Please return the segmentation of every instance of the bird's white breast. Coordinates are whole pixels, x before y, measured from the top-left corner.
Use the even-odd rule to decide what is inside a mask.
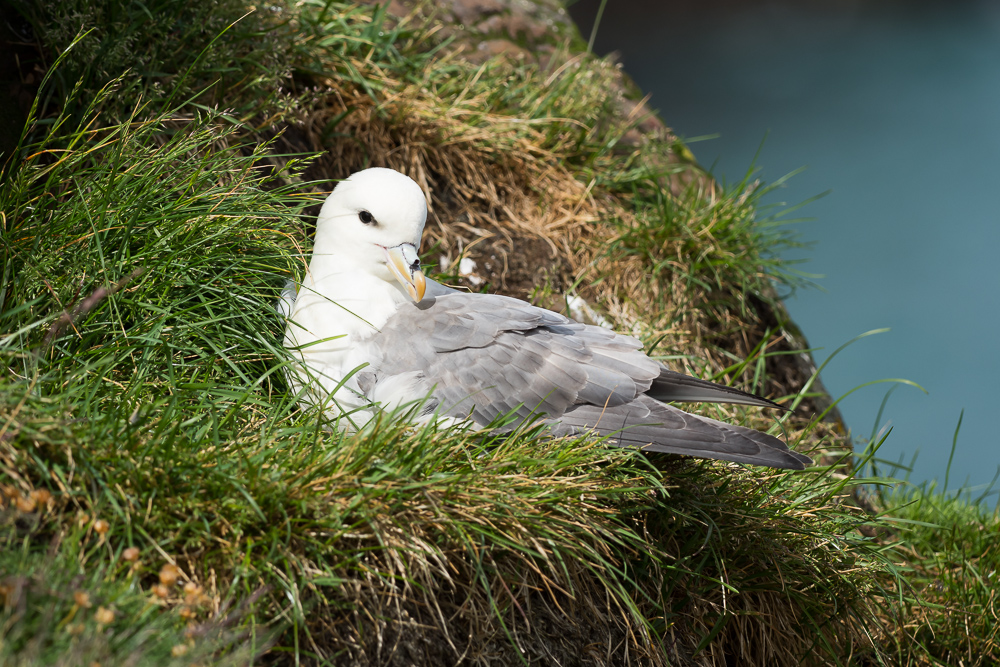
[[[345,264],[320,272],[316,270],[315,261],[300,288],[285,334],[285,345],[303,363],[293,376],[296,391],[303,386],[310,387],[308,402],[324,406],[324,411],[332,415],[357,410],[351,420],[358,426],[370,419],[371,413],[365,410],[369,402],[362,394],[352,373],[359,367],[372,361],[366,357],[365,346],[358,344],[376,333],[408,297],[396,286],[378,277]],[[340,427],[350,427],[350,422],[344,421]]]

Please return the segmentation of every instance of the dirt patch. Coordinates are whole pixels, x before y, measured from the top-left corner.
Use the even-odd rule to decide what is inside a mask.
[[[436,246],[441,249],[438,268],[444,274],[443,279],[447,284],[464,287],[469,290],[503,294],[530,301],[550,292],[563,292],[566,286],[568,269],[567,261],[553,246],[541,238],[526,236],[512,238],[495,229],[489,235],[471,239],[459,236],[456,244],[450,244],[446,247]],[[462,266],[468,269],[468,275],[459,271],[456,265],[462,258],[472,260],[473,264]]]

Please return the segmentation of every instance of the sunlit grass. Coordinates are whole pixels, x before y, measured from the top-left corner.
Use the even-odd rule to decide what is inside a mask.
[[[548,649],[569,655],[582,636],[620,637],[655,662],[658,638],[687,626],[705,632],[706,642],[739,633],[761,603],[787,620],[790,637],[814,628],[836,635],[833,605],[864,605],[840,550],[821,547],[832,539],[848,544],[853,523],[832,505],[800,507],[783,499],[799,484],[791,474],[745,477],[733,466],[720,478],[715,464],[662,461],[659,468],[635,452],[605,449],[600,443],[550,440],[531,430],[499,441],[458,431],[410,430],[390,422],[353,437],[331,432],[311,413],[301,413],[283,378],[282,322],[271,307],[285,278],[301,266],[292,240],[303,200],[276,179],[295,175],[294,161],[282,173],[258,169],[267,145],[245,146],[214,117],[182,121],[156,116],[84,134],[45,137],[7,177],[2,210],[8,212],[6,304],[4,351],[10,371],[2,393],[7,417],[0,442],[8,552],[22,555],[4,564],[10,617],[20,640],[3,644],[16,656],[30,643],[38,657],[76,649],[99,625],[114,626],[122,641],[88,644],[96,656],[155,655],[182,645],[192,652],[257,651],[280,630],[279,646],[304,656],[322,656],[381,637],[404,638],[431,628],[457,651],[473,655],[500,636],[509,641],[505,656],[540,619],[559,629]],[[767,583],[775,566],[788,581],[824,581],[799,598]],[[50,629],[45,614],[90,619],[83,630]],[[79,610],[76,593],[83,593],[113,616]],[[63,566],[36,568],[52,543]],[[178,568],[178,580],[168,587],[158,575],[167,564]],[[166,626],[164,642],[131,641]],[[812,608],[816,621],[796,622],[801,604]],[[861,541],[849,562],[871,557]],[[136,565],[121,562],[123,552],[138,549]],[[395,608],[412,620],[387,623]],[[698,650],[685,628],[686,651]],[[30,601],[35,614],[18,613]],[[824,529],[809,524],[824,515]]]
[[[878,430],[881,409],[864,455],[864,470],[876,484],[863,489],[865,501],[884,515],[881,539],[898,574],[897,611],[900,621],[897,663],[905,665],[990,665],[1000,660],[1000,624],[995,602],[1000,588],[1000,556],[997,538],[1000,532],[1000,504],[992,499],[997,493],[995,482],[981,487],[948,487],[951,461],[960,447],[961,416],[956,424],[948,466],[941,478],[915,484],[909,481],[911,467],[879,458],[878,449],[889,435],[888,429]],[[893,392],[887,391],[882,408]]]
[[[88,8],[56,31],[56,15],[33,17],[51,47],[67,47],[76,28],[91,28],[55,68],[17,154],[0,175],[3,269],[0,297],[0,353],[8,371],[0,380],[0,577],[3,607],[0,661],[16,664],[240,661],[389,662],[516,664],[520,661],[656,664],[869,664],[901,655],[916,608],[927,622],[913,645],[950,660],[971,645],[946,642],[959,628],[917,603],[945,564],[962,574],[950,588],[986,617],[990,575],[988,534],[956,530],[947,558],[906,569],[872,533],[896,528],[849,503],[856,481],[836,464],[797,474],[609,449],[597,441],[552,440],[529,428],[505,437],[382,422],[357,435],[330,431],[321,416],[301,410],[284,377],[283,322],[272,307],[285,280],[303,271],[310,207],[330,180],[376,159],[405,168],[432,191],[434,241],[451,249],[456,221],[543,237],[559,247],[579,286],[623,326],[637,325],[661,354],[717,378],[769,390],[769,365],[794,352],[776,348],[779,326],[757,326],[754,301],[768,302],[770,279],[782,276],[774,244],[792,242],[758,205],[765,186],[750,180],[721,189],[679,153],[674,138],[623,148],[622,139],[634,123],[615,111],[612,65],[584,57],[555,72],[499,60],[475,68],[449,54],[429,25],[390,22],[383,11],[337,3],[310,3],[244,18],[241,3],[167,3],[152,21],[117,28]],[[734,411],[719,415],[784,432],[799,447],[835,450],[844,443],[819,422]],[[996,521],[927,493],[942,525]],[[314,155],[288,155],[280,129],[309,136]],[[959,565],[952,557],[963,548],[980,555]],[[800,403],[810,390],[808,382],[788,398]]]
[[[912,640],[903,654],[908,664],[947,664],[990,665],[1000,660],[1000,618],[995,604],[1000,590],[1000,549],[997,538],[1000,533],[1000,515],[985,504],[961,496],[940,493],[931,484],[920,487],[901,486],[883,498],[897,526],[898,546],[895,555],[898,565],[906,574],[903,607],[907,620],[907,634]]]

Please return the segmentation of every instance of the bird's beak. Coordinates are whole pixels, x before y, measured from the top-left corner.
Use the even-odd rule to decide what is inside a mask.
[[[426,289],[426,280],[420,268],[420,262],[415,246],[409,243],[404,243],[397,246],[385,249],[387,266],[392,274],[407,291],[413,300],[418,304],[422,299]]]

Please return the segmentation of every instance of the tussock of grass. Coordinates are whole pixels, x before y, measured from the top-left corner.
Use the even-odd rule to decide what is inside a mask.
[[[79,105],[64,106],[73,89],[80,89],[84,100],[99,94],[109,81],[116,80],[121,101],[143,98],[168,106],[196,97],[198,106],[229,110],[229,114],[244,118],[259,114],[271,115],[286,109],[291,100],[281,88],[271,85],[290,74],[295,43],[288,30],[291,14],[282,3],[273,3],[259,12],[240,0],[207,0],[199,3],[182,0],[158,0],[153,3],[129,2],[94,3],[84,0],[44,3],[13,0],[14,7],[30,23],[42,46],[42,59],[48,69],[53,61],[74,43],[72,55],[62,60],[61,67],[49,70],[50,84],[40,99],[43,117],[60,109],[79,110]],[[104,122],[122,121],[131,115],[128,103],[106,107]],[[84,33],[89,38],[74,42]]]
[[[785,336],[768,308],[770,278],[781,273],[767,249],[782,238],[760,220],[755,182],[721,190],[679,155],[669,134],[625,141],[638,119],[622,116],[615,67],[585,56],[556,53],[546,66],[500,59],[472,66],[435,41],[435,24],[388,20],[383,11],[337,3],[304,3],[242,18],[243,4],[166,2],[153,31],[95,11],[34,16],[37,30],[54,49],[70,42],[52,21],[93,29],[56,64],[18,153],[0,173],[4,271],[0,288],[0,351],[9,372],[0,379],[0,582],[4,596],[0,658],[68,664],[259,659],[341,664],[814,664],[876,661],[893,650],[892,581],[877,544],[857,531],[872,520],[844,501],[851,486],[837,470],[784,474],[606,449],[599,442],[551,440],[529,429],[507,437],[403,427],[388,420],[354,436],[329,431],[320,416],[300,410],[284,379],[283,323],[271,307],[285,279],[302,273],[309,212],[333,180],[367,165],[394,166],[413,176],[429,193],[434,252],[511,255],[531,237],[555,256],[548,288],[558,293],[574,288],[605,306],[615,323],[643,334],[671,362],[779,395],[801,389],[774,376]],[[833,431],[793,415],[780,425],[801,450],[837,444]],[[721,417],[777,429],[768,417],[726,408]],[[122,17],[142,8],[122,1]],[[216,23],[196,25],[208,10]]]
[[[899,589],[901,624],[898,663],[908,665],[991,665],[1000,660],[1000,624],[996,604],[1000,581],[1000,554],[997,537],[1000,532],[1000,516],[996,507],[990,510],[985,503],[986,493],[975,499],[968,494],[951,492],[932,483],[919,486],[902,484],[878,495],[875,501],[891,515],[894,531],[885,540],[895,547],[892,553],[894,564],[902,574]]]

